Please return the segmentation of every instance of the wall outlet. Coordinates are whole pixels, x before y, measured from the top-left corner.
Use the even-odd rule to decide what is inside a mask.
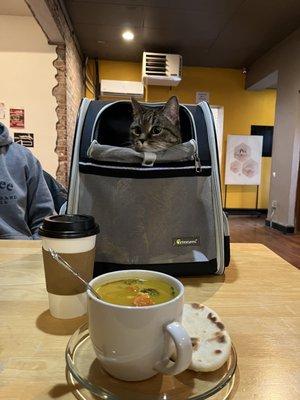
[[[277,201],[276,200],[272,200],[272,201],[271,205],[272,209],[276,209],[277,207]]]

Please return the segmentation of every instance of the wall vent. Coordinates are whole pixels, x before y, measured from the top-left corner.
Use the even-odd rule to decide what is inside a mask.
[[[176,86],[180,83],[182,74],[182,56],[174,54],[157,53],[143,52],[143,57],[142,78],[145,85],[175,86]]]

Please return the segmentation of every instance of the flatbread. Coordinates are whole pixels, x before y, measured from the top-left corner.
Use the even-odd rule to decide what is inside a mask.
[[[192,360],[189,369],[198,372],[205,372],[214,371],[220,368],[229,358],[231,350],[231,341],[230,337],[226,331],[224,325],[217,314],[211,309],[206,306],[196,303],[189,303],[184,304],[182,324],[190,336],[192,341],[193,349]]]

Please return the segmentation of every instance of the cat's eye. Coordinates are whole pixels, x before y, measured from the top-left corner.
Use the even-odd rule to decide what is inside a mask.
[[[155,135],[159,135],[161,133],[162,129],[161,127],[154,126],[152,129],[152,134]]]
[[[138,126],[134,128],[132,132],[133,132],[134,135],[139,136],[142,132],[141,128]]]

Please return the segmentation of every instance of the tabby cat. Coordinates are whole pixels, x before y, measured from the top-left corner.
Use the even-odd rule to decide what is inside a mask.
[[[145,107],[133,98],[131,99],[133,112],[133,121],[130,127],[130,135],[132,143],[132,147],[139,152],[157,152],[178,144],[182,142],[179,119],[179,105],[177,97],[173,95],[167,102],[164,107]]]

